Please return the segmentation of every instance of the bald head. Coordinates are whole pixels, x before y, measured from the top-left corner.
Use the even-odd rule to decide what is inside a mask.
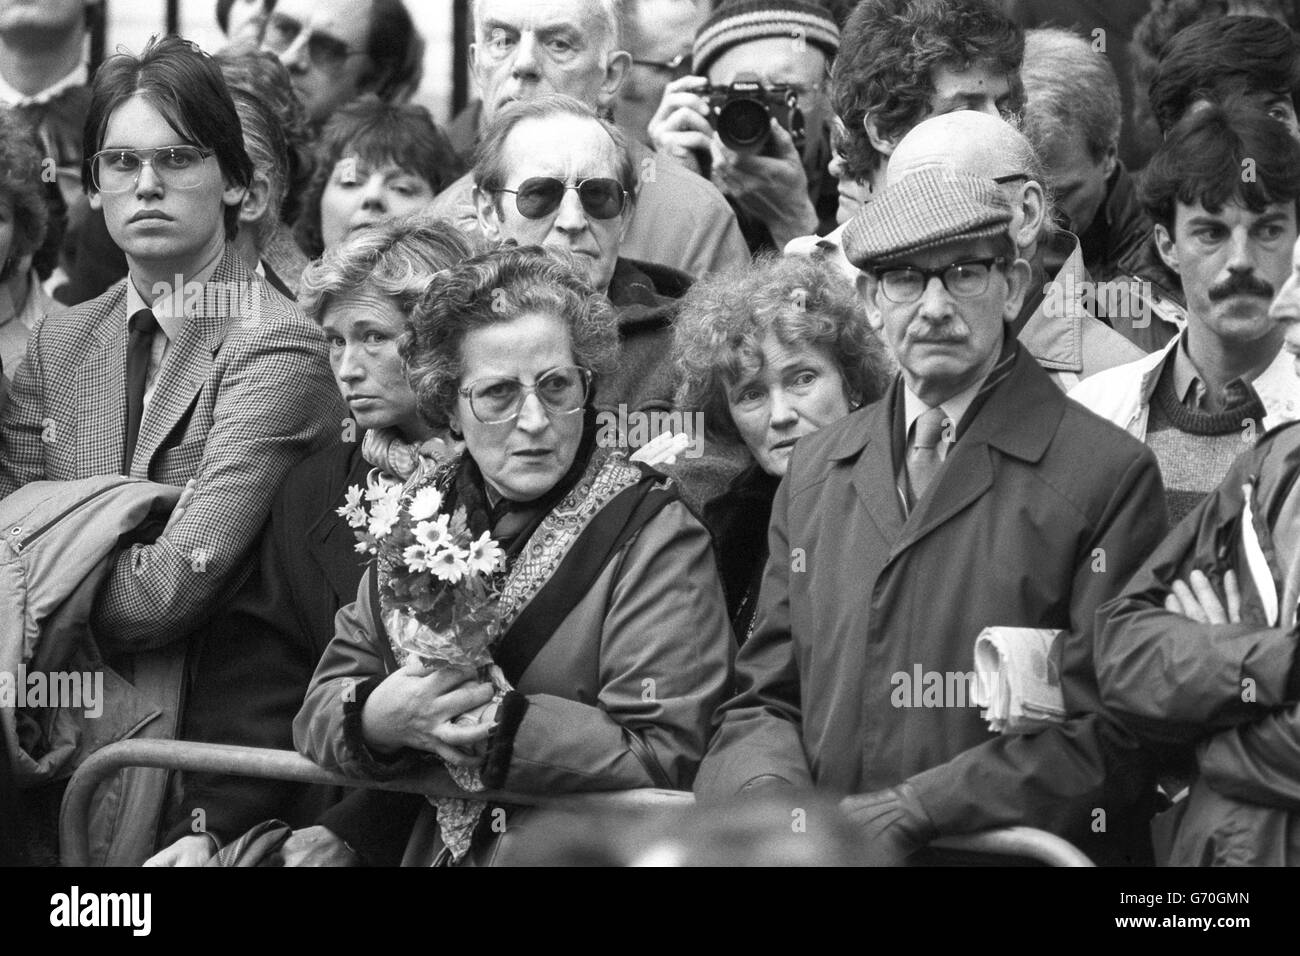
[[[1037,250],[1038,241],[1049,227],[1050,219],[1044,187],[1044,174],[1041,163],[1027,138],[1006,121],[983,112],[959,111],[931,117],[918,124],[901,139],[888,163],[886,184],[890,185],[921,169],[944,166],[984,178],[1009,180],[1003,186],[1016,213],[1009,230],[1021,254],[1030,259]]]
[[[1029,172],[1037,163],[1028,140],[1007,122],[982,112],[964,110],[940,115],[924,120],[902,138],[891,158],[887,172],[888,185],[919,169],[937,166],[947,166],[982,177],[996,178]]]

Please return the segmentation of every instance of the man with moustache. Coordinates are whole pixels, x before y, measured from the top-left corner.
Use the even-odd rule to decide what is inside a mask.
[[[1217,488],[1162,542],[1119,597],[1099,610],[1097,661],[1102,699],[1162,760],[1171,774],[1180,772],[1192,780],[1186,798],[1155,820],[1163,848],[1157,859],[1169,865],[1300,865],[1300,649],[1295,638],[1300,582],[1300,429],[1290,422],[1267,433],[1255,447],[1238,458]],[[1295,244],[1290,273],[1268,312],[1284,334],[1283,362],[1289,374],[1300,375],[1300,245]]]
[[[918,124],[899,142],[891,158],[886,178],[891,183],[926,167],[947,166],[995,181],[1014,210],[1009,232],[1019,254],[1030,265],[1031,279],[1020,311],[1008,328],[1059,387],[1066,391],[1093,374],[1142,358],[1143,351],[1095,317],[1083,294],[1091,282],[1083,264],[1081,243],[1072,233],[1055,230],[1046,188],[1044,167],[1028,139],[1002,118],[967,109],[930,118]]]
[[[1181,520],[1220,482],[1233,460],[1274,424],[1300,418],[1300,381],[1292,374],[1290,358],[1281,351],[1284,328],[1268,316],[1270,302],[1289,274],[1291,249],[1297,235],[1297,201],[1300,197],[1300,146],[1282,124],[1240,100],[1195,111],[1172,131],[1148,166],[1141,185],[1141,199],[1153,221],[1157,249],[1168,268],[1178,274],[1187,299],[1187,325],[1162,350],[1091,377],[1072,390],[1070,396],[1150,445],[1160,463],[1173,520]]]
[[[853,219],[845,235],[849,258],[866,275],[868,308],[876,310],[902,372],[884,399],[802,438],[773,504],[767,561],[754,630],[737,657],[737,695],[715,715],[716,732],[694,786],[702,800],[725,799],[755,787],[816,787],[839,795],[874,864],[901,864],[934,838],[1009,825],[1038,826],[1070,840],[1097,862],[1143,862],[1150,854],[1146,823],[1156,791],[1134,737],[1101,710],[1093,671],[1092,642],[1096,608],[1115,594],[1167,529],[1159,475],[1151,450],[1068,400],[1006,328],[1023,300],[1031,271],[1008,235],[1011,206],[994,182],[942,166],[918,171],[884,188],[869,216]],[[921,671],[966,674],[977,635],[992,626],[1054,629],[1064,717],[1032,733],[992,733],[967,699],[917,706],[897,698],[897,675]]]
[[[621,45],[621,24],[617,0],[478,0],[473,4],[474,40],[470,49],[471,68],[482,95],[478,124],[481,131],[510,103],[548,93],[565,93],[602,112],[612,109],[632,61]],[[644,144],[634,139],[629,143],[636,186],[636,213],[628,225],[621,253],[632,259],[669,266],[693,277],[747,263],[749,254],[735,216],[723,196],[714,186],[670,159],[660,159]],[[479,232],[472,171],[443,191],[429,207],[430,214],[447,219],[468,232]]]

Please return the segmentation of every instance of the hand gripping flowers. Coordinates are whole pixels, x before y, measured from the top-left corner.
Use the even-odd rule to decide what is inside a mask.
[[[505,570],[504,552],[485,530],[477,539],[470,536],[464,504],[446,512],[440,484],[451,476],[446,466],[433,474],[419,474],[405,485],[382,479],[377,469],[369,473],[366,490],[352,486],[337,513],[346,519],[358,538],[357,552],[375,556],[382,619],[399,667],[417,659],[431,670],[450,668],[474,671],[497,688],[492,703],[458,718],[456,723],[474,723],[512,688],[490,654],[500,635],[499,597]],[[457,860],[468,850],[472,834],[485,802],[437,797],[438,819],[444,840]],[[478,768],[447,767],[458,787],[471,793],[484,789]]]

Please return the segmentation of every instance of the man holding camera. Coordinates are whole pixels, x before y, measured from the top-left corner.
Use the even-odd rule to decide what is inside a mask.
[[[669,155],[711,179],[733,204],[750,250],[779,249],[794,237],[833,228],[837,196],[825,170],[829,157],[827,129],[831,113],[825,87],[828,67],[839,46],[839,30],[827,9],[800,0],[726,0],[696,34],[693,55],[695,74],[670,83],[648,129],[658,153]]]

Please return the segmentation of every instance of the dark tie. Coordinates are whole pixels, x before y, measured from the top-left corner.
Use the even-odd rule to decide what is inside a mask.
[[[935,407],[928,410],[915,421],[913,428],[913,439],[908,455],[908,474],[911,487],[913,504],[921,498],[943,462],[942,448],[945,425],[948,420],[942,407]]]
[[[129,476],[143,413],[143,403],[154,335],[159,327],[156,319],[150,309],[142,309],[135,313],[129,321],[129,336],[126,363],[126,432],[121,473]]]

